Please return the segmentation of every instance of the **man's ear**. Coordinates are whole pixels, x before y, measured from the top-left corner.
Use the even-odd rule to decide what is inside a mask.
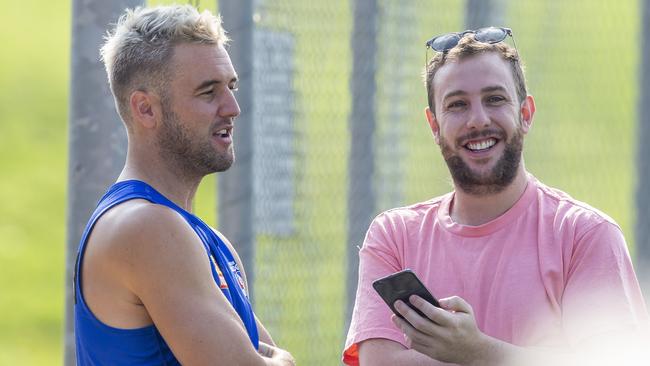
[[[132,115],[135,124],[138,124],[145,128],[155,128],[162,116],[160,99],[157,95],[145,91],[137,90],[131,93],[129,101]]]
[[[439,145],[440,145],[440,130],[439,125],[436,118],[434,114],[430,109],[431,108],[427,107],[425,109],[425,114],[433,135],[435,143]]]
[[[521,104],[520,111],[521,119],[521,123],[524,133],[528,132],[532,126],[533,121],[533,117],[535,113],[536,108],[535,103],[533,96],[527,95],[525,99]]]

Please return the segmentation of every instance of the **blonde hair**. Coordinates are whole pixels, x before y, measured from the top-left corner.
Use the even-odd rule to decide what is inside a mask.
[[[100,52],[101,58],[105,65],[109,83],[121,118],[126,122],[130,119],[129,97],[133,90],[157,91],[164,100],[170,75],[169,65],[176,45],[183,43],[218,45],[224,45],[229,41],[222,26],[221,18],[206,10],[200,13],[191,5],[173,5],[147,8],[126,9],[125,13],[120,17],[112,32],[108,32]]]

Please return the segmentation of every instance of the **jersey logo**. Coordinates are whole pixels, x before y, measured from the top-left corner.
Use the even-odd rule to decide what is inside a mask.
[[[231,273],[234,275],[240,288],[247,298],[248,296],[243,278],[242,279],[240,268],[239,270],[238,264],[234,261],[230,261],[228,262],[230,269]]]
[[[212,254],[210,254],[210,259],[212,262],[216,270],[218,276],[219,284],[220,289],[225,290],[223,289],[228,289],[228,286],[224,276],[221,270],[217,264]]]

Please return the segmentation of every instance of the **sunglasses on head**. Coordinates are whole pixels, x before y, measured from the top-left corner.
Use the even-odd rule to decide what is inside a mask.
[[[435,51],[444,53],[455,47],[464,36],[468,34],[473,34],[475,40],[479,42],[492,44],[500,42],[504,40],[508,35],[512,38],[514,44],[514,38],[512,34],[512,30],[510,28],[496,27],[486,27],[474,30],[467,30],[463,32],[457,32],[440,35],[433,38],[427,41],[426,44],[427,49],[431,48]]]

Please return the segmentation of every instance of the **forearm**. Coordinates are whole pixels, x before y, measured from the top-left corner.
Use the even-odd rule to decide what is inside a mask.
[[[269,358],[263,357],[265,363],[263,364],[266,366],[283,366],[288,365],[285,361]]]
[[[595,340],[591,340],[572,347],[519,347],[508,345],[510,349],[505,351],[508,362],[499,364],[509,365],[529,365],[533,366],[550,365],[566,366],[581,365],[646,365],[650,356],[650,351],[647,347],[650,339],[644,338],[629,337],[619,334],[602,334]]]
[[[360,365],[364,366],[438,366],[444,365],[444,364],[414,350],[406,350],[395,351],[383,353],[377,353],[371,356],[369,355],[365,357],[360,357]]]
[[[584,364],[579,362],[580,358],[577,353],[565,348],[555,347],[543,348],[519,347],[508,344],[505,345],[485,359],[479,360],[471,365],[474,366],[517,366],[522,365],[537,366],[548,365],[567,366],[579,364]]]
[[[522,347],[488,337],[487,341],[479,351],[476,358],[467,365],[472,366],[511,366],[528,365],[532,366],[553,365],[562,366],[604,364],[638,364],[634,363],[618,362],[624,360],[635,360],[640,359],[640,347],[635,347],[634,342],[627,341],[622,343],[613,341],[584,344],[573,348],[560,346],[550,347]]]
[[[255,316],[258,332],[259,339],[260,341],[273,346],[276,346],[270,334],[261,322],[257,316]]]
[[[376,338],[362,342],[359,346],[359,361],[361,366],[412,366],[442,366],[444,364],[412,349],[407,349],[402,345],[396,342],[386,339]]]

